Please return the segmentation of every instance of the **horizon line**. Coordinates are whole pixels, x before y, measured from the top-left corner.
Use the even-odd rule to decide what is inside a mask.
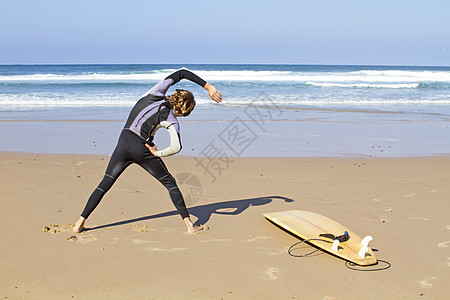
[[[429,67],[446,68],[450,67],[450,65],[444,65],[406,64],[405,65],[401,64],[337,64],[307,63],[0,63],[0,66],[54,66],[87,65],[85,66],[94,65],[215,65],[234,66],[238,65],[251,66],[362,66],[385,67]]]

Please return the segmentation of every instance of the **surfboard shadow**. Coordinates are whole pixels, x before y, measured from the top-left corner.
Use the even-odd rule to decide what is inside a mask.
[[[213,214],[224,215],[238,215],[252,206],[260,206],[269,204],[274,200],[282,200],[286,202],[292,202],[295,200],[281,196],[267,196],[265,197],[259,197],[246,199],[227,201],[216,203],[195,206],[189,208],[189,213],[198,218],[194,225],[202,225],[207,223],[211,218]],[[174,210],[166,212],[132,219],[115,222],[90,228],[86,228],[87,231],[111,227],[129,224],[141,221],[149,220],[177,215],[178,215],[178,211]]]

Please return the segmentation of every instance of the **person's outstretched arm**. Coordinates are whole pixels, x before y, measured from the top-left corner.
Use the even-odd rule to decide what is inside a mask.
[[[207,90],[209,95],[212,100],[218,103],[222,102],[222,96],[220,92],[213,86],[195,74],[191,71],[185,68],[181,68],[183,69],[178,70],[165,78],[165,79],[161,81],[146,93],[146,95],[149,94],[160,96],[165,96],[169,88],[183,79],[186,79],[198,84]]]

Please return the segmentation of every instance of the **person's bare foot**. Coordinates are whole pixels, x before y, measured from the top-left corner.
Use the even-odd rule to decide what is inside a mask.
[[[76,223],[72,230],[72,231],[76,233],[80,233],[85,229],[84,225],[86,220],[84,217],[80,217],[78,221]]]
[[[189,228],[187,233],[190,234],[196,234],[202,231],[210,229],[206,226],[202,225],[196,225],[191,228]]]
[[[190,219],[190,217],[185,217],[187,218],[184,218],[185,223],[187,227],[187,233],[190,234],[196,234],[204,230],[210,229],[206,226],[202,225],[194,225]]]

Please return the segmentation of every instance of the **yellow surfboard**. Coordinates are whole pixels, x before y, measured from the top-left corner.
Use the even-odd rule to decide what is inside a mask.
[[[364,266],[373,265],[377,263],[377,259],[368,244],[372,240],[372,236],[367,236],[363,239],[343,225],[325,216],[312,212],[296,210],[268,213],[263,214],[268,220],[283,228],[302,239],[332,254],[359,265]]]

